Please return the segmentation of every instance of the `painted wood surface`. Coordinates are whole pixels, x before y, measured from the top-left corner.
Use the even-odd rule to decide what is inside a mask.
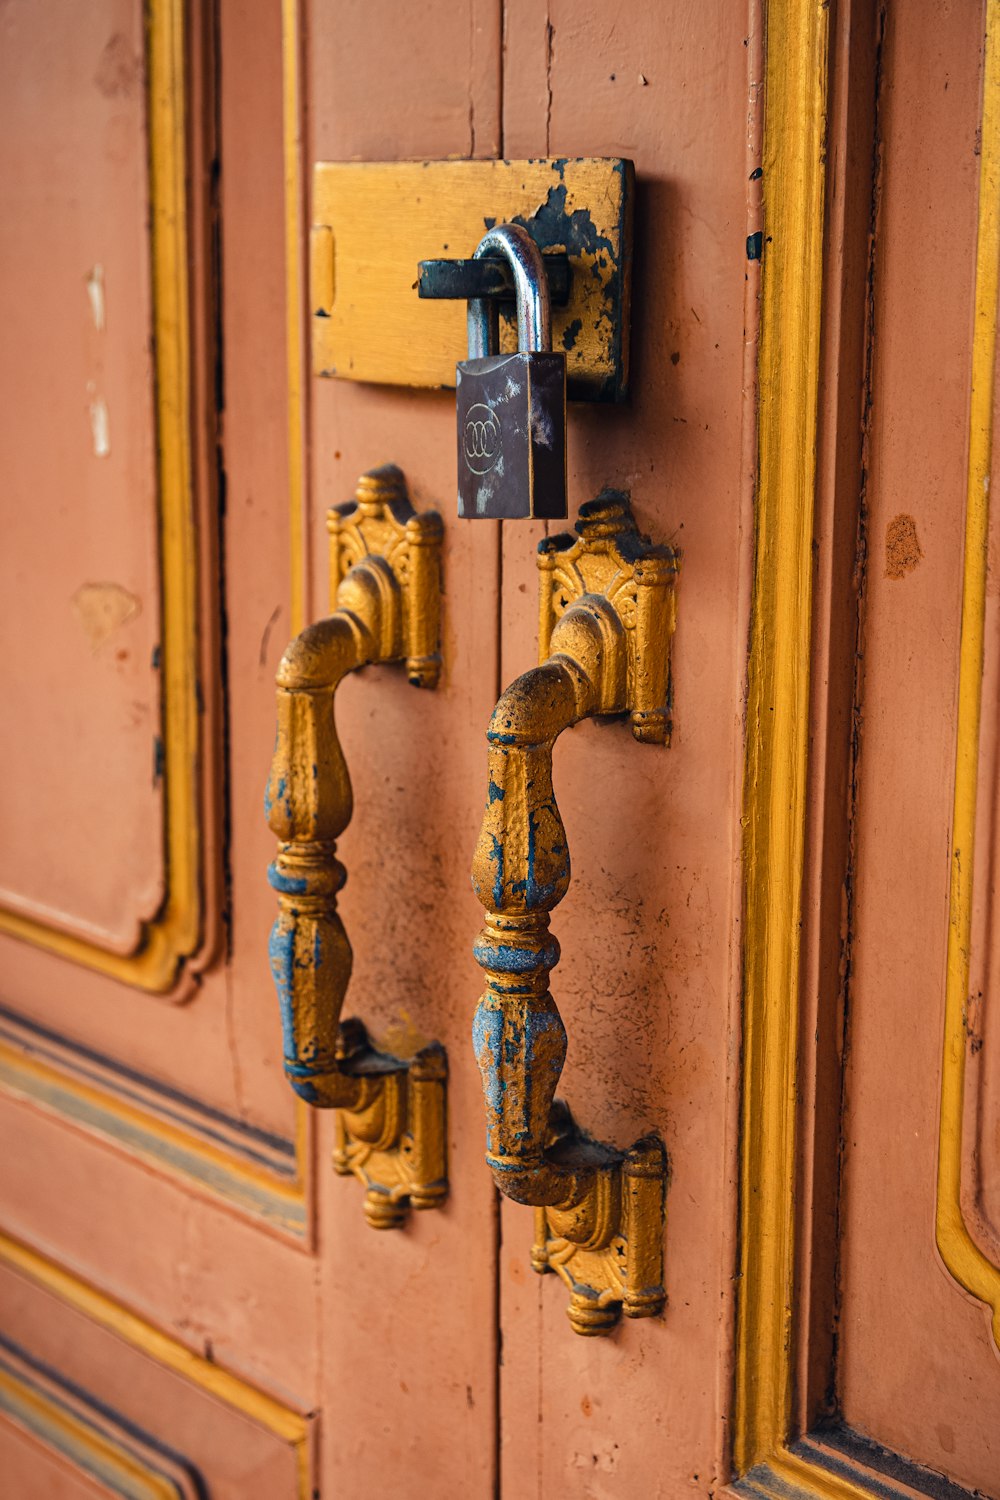
[[[496,1210],[492,1185],[482,1169],[481,1095],[469,1039],[475,989],[471,947],[480,911],[467,878],[483,800],[481,738],[498,690],[498,546],[495,526],[459,526],[455,520],[454,400],[450,395],[316,381],[310,388],[308,529],[314,546],[309,613],[326,610],[326,556],[316,543],[326,506],[348,499],[360,471],[389,460],[403,467],[416,508],[437,507],[444,516],[441,682],[433,693],[415,694],[399,673],[384,669],[357,674],[337,694],[338,725],[354,787],[355,815],[338,848],[349,874],[339,905],[356,953],[347,1010],[364,1016],[379,1043],[411,1053],[431,1038],[443,1042],[449,1055],[449,1175],[456,1188],[443,1208],[371,1246],[371,1232],[334,1182],[324,1182],[318,1207],[324,1303],[340,1304],[343,1266],[367,1263],[378,1250],[379,1279],[363,1320],[340,1318],[323,1332],[322,1357],[326,1389],[338,1391],[337,1435],[324,1445],[320,1475],[331,1494],[360,1482],[388,1492],[419,1482],[432,1452],[437,1486],[483,1499],[492,1493],[496,1456],[495,1403],[498,1349],[495,1309]],[[364,3],[330,5],[321,0],[306,11],[307,161],[496,154],[500,6],[442,3],[374,16]],[[366,1378],[375,1348],[381,1351],[377,1413]],[[320,1162],[325,1164],[333,1140],[327,1120],[319,1124]]]
[[[760,7],[465,0],[410,11],[353,0],[187,6],[186,59],[189,266],[192,591],[198,631],[194,942],[170,951],[165,1000],[139,971],[109,970],[5,936],[0,950],[0,1298],[4,1335],[81,1392],[78,1421],[31,1428],[0,1418],[0,1449],[26,1494],[93,1494],[93,1473],[66,1454],[127,1449],[133,1427],[185,1463],[218,1495],[566,1496],[602,1500],[717,1494],[730,1477],[734,1412],[746,1463],[830,1414],[936,1471],[996,1495],[997,1368],[981,1309],[949,1279],[934,1249],[934,1201],[978,162],[980,12],[973,6],[904,27],[893,11],[879,51],[879,6],[845,0],[825,12],[771,0],[772,38],[799,39],[771,60],[770,220],[761,230],[761,84],[766,59]],[[486,792],[486,727],[500,690],[537,660],[537,523],[457,523],[453,397],[308,377],[306,240],[311,162],[553,155],[624,155],[637,163],[632,398],[626,407],[569,411],[571,510],[609,483],[629,489],[641,528],[680,549],[672,748],[635,744],[625,724],[580,724],[559,743],[553,775],[573,854],[573,882],[553,924],[564,951],[551,980],[570,1040],[561,1090],[588,1131],[621,1147],[655,1129],[670,1152],[664,1316],[583,1341],[568,1327],[562,1284],[531,1271],[531,1210],[497,1202],[484,1160],[483,1104],[469,1033],[480,982],[470,949],[482,916],[467,879]],[[285,1081],[265,943],[275,909],[263,875],[274,846],[260,808],[274,732],[274,672],[288,638],[328,610],[325,509],[349,498],[361,471],[390,460],[405,470],[415,505],[445,514],[442,686],[416,695],[393,667],[366,669],[338,690],[338,724],[354,786],[355,815],[338,848],[350,876],[339,903],[356,955],[346,1010],[404,1055],[435,1038],[449,1050],[449,1202],[384,1235],[365,1225],[357,1184],[332,1174],[333,1119],[297,1108]],[[121,396],[143,465],[100,496],[100,529],[47,535],[45,587],[63,591],[92,543],[111,578],[130,546],[146,560],[139,629],[156,618],[154,422],[149,404],[150,242],[136,222],[144,155],[119,119],[143,116],[140,10],[107,2],[65,64],[67,85],[46,130],[77,106],[99,138],[93,180],[118,184],[103,221],[134,295]],[[104,922],[104,942],[127,948],[165,873],[158,841],[159,807],[124,735],[105,741],[89,787],[125,787],[133,811],[91,839],[73,818],[82,766],[52,770],[51,825],[66,847],[69,926]],[[778,1174],[758,1163],[775,1214],[758,1214],[745,1177],[744,1247],[780,1228],[768,1278],[738,1258],[742,951],[775,939],[757,1043],[781,1064]],[[978,876],[962,1201],[980,1245],[996,1257],[998,1064],[987,995],[995,961],[990,875]],[[742,799],[753,588],[757,719],[778,709],[800,755],[810,692],[809,762],[797,764],[796,807]],[[740,1494],[884,1495],[849,1440],[809,1441]],[[816,233],[824,196],[823,258],[773,252],[769,295],[793,300],[797,380],[773,337],[758,372],[758,255],[803,215]],[[86,376],[98,332],[71,236],[51,262],[81,303],[76,345],[58,369],[46,350],[21,400],[35,434],[47,416],[36,390]],[[763,868],[744,932],[743,818],[790,850],[805,835],[804,937],[796,952],[797,864]],[[805,588],[753,584],[754,549],[778,511],[795,532],[778,559],[801,583],[814,519],[812,658]],[[997,728],[988,716],[980,768],[982,868],[995,864]],[[120,32],[141,55],[131,93],[100,90],[101,62]],[[67,456],[15,434],[14,470],[56,495],[49,469]],[[64,506],[88,493],[97,454],[82,405]],[[738,1297],[757,1296],[762,1360],[733,1361]],[[39,675],[16,685],[35,735],[56,723]],[[1000,649],[990,572],[986,702],[994,701]],[[758,378],[782,410],[758,461]],[[36,901],[51,854],[40,839],[20,894]],[[98,711],[89,658],[75,680],[76,712]],[[32,557],[38,519],[16,506],[18,552]],[[13,231],[27,278],[36,206]],[[17,138],[25,180],[50,137]],[[798,666],[768,697],[793,629]],[[819,389],[816,497],[809,407]],[[855,683],[855,637],[862,584],[863,670]],[[99,221],[90,200],[74,207],[88,235]],[[768,777],[780,763],[755,720]],[[829,1467],[850,1447],[850,1480]],[[0,26],[28,25],[15,3]]]
[[[1000,1470],[1000,1367],[983,1309],[948,1277],[931,1234],[937,1166],[949,875],[970,402],[983,53],[981,13],[959,7],[933,28],[914,30],[888,15],[878,113],[882,158],[874,257],[874,341],[862,680],[860,698],[855,884],[843,1151],[839,1389],[846,1419],[881,1442],[990,1495],[997,1493]],[[969,1150],[989,1172],[993,1123],[969,1122]],[[976,1051],[984,973],[980,955],[967,1024]],[[996,725],[989,711],[983,725],[987,763],[995,763]],[[932,273],[936,235],[949,275]],[[910,254],[916,233],[926,235],[926,257]],[[977,884],[989,868],[989,853],[976,862]],[[939,211],[927,218],[928,194],[933,194]]]
[[[552,924],[564,952],[551,983],[570,1038],[561,1091],[586,1129],[623,1147],[648,1128],[662,1132],[672,1164],[665,1248],[667,1308],[662,1321],[628,1324],[607,1341],[569,1339],[560,1286],[529,1268],[530,1211],[504,1204],[500,1273],[504,1360],[501,1399],[503,1486],[511,1494],[651,1495],[708,1494],[723,1467],[731,1348],[735,1139],[730,1069],[736,1067],[737,1016],[731,1011],[742,730],[740,720],[746,637],[747,493],[741,482],[742,344],[745,249],[747,56],[744,17],[725,7],[665,15],[636,6],[613,18],[598,6],[550,5],[546,19],[533,5],[507,6],[503,151],[520,154],[618,150],[636,160],[638,226],[633,311],[632,401],[628,415],[573,407],[569,422],[570,511],[608,483],[630,488],[640,529],[681,549],[674,685],[674,736],[670,750],[635,745],[626,726],[582,724],[559,743],[554,774],[573,858],[573,883]],[[504,685],[536,660],[533,537],[512,523],[504,527],[502,674]]]
[[[22,560],[4,581],[1,628],[9,711],[3,715],[0,874],[0,905],[123,953],[135,946],[141,921],[155,914],[163,895],[160,678],[155,659],[160,643],[153,368],[147,332],[152,318],[147,232],[148,186],[145,156],[141,9],[129,0],[108,1],[80,15],[67,4],[6,6],[0,26],[0,92],[5,149],[3,227],[1,443],[8,456],[2,527],[8,553]],[[52,31],[73,32],[74,47],[52,50]],[[68,825],[78,840],[73,857],[65,857]],[[52,540],[58,543],[45,567],[41,563]]]

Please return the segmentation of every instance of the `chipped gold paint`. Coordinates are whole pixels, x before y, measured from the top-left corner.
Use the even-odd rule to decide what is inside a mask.
[[[568,305],[552,310],[552,347],[565,350],[570,397],[616,400],[627,388],[633,178],[632,164],[613,157],[519,161],[467,160],[416,162],[316,163],[313,175],[310,311],[313,374],[418,387],[454,387],[456,364],[467,352],[466,303],[420,300],[415,289],[418,263],[426,259],[471,257],[490,222],[526,221],[538,214],[536,230],[545,249],[549,230],[569,252],[572,276]],[[502,348],[517,347],[512,327],[503,327]],[[569,243],[579,231],[570,218],[577,213],[586,230],[577,244]]]
[[[588,716],[627,713],[638,741],[662,746],[669,740],[669,666],[678,555],[669,547],[653,547],[637,530],[626,495],[607,491],[582,508],[576,531],[540,543],[540,665],[517,679],[499,700],[490,723],[487,804],[473,866],[473,885],[487,915],[473,951],[487,978],[472,1030],[487,1103],[487,1161],[499,1189],[513,1201],[536,1207],[532,1264],[536,1271],[554,1270],[571,1290],[567,1316],[577,1334],[607,1334],[620,1317],[651,1317],[663,1309],[663,1228],[667,1162],[662,1141],[647,1136],[623,1153],[584,1137],[555,1093],[566,1053],[567,1037],[547,979],[560,954],[557,941],[549,935],[550,913],[567,892],[570,876],[567,839],[552,788],[552,750],[558,734]]]
[[[409,1207],[427,1208],[439,1205],[447,1194],[445,1119],[446,1060],[438,1043],[422,1049],[409,1063],[374,1050],[360,1022],[339,1023],[353,955],[335,901],[346,874],[336,858],[336,841],[351,819],[351,784],[334,723],[334,694],[344,676],[369,664],[403,663],[411,684],[434,688],[440,676],[439,638],[441,521],[435,513],[414,513],[399,469],[389,466],[361,477],[354,502],[329,511],[331,616],[304,630],[288,647],[278,671],[278,734],[267,794],[269,825],[281,842],[268,878],[278,894],[279,914],[271,935],[271,961],[282,1014],[285,1071],[296,1094],[310,1106],[340,1110],[335,1169],[356,1174],[366,1186],[365,1214],[374,1228],[401,1225]]]

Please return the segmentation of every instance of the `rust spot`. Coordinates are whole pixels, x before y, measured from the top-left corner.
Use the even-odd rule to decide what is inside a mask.
[[[923,554],[918,538],[915,519],[910,514],[900,513],[889,522],[886,532],[886,557],[885,576],[892,579],[901,579],[918,566]]]
[[[591,1400],[588,1395],[584,1394],[580,1403],[582,1413],[586,1417],[592,1416],[593,1406]]]
[[[525,1279],[525,1269],[523,1261],[517,1258],[512,1258],[509,1264],[509,1272],[511,1281],[518,1285],[523,1284]]]
[[[121,626],[139,614],[141,607],[140,599],[117,583],[85,583],[72,595],[72,602],[79,616],[92,651],[96,654]]]

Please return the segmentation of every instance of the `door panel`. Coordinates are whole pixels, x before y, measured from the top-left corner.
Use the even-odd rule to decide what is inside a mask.
[[[885,31],[879,117],[883,159],[875,242],[872,419],[867,497],[868,565],[865,583],[861,738],[859,751],[842,1207],[840,1377],[844,1416],[852,1426],[973,1488],[996,1494],[1000,1472],[1000,1367],[982,1306],[957,1287],[940,1259],[932,1231],[939,1142],[945,975],[962,589],[963,531],[969,445],[983,76],[982,15],[971,7],[956,9],[932,28],[912,28],[891,15]],[[976,1151],[977,1124],[969,1120],[969,1162],[978,1154],[987,1178],[994,1123],[980,1116],[984,1153]],[[987,822],[973,874],[988,901],[991,828]],[[983,748],[988,766],[996,721],[987,695]],[[989,994],[980,956],[974,994]],[[926,255],[910,255],[916,233],[924,234]],[[974,1047],[980,1000],[968,1017]],[[947,257],[947,277],[932,269],[938,255]]]
[[[502,1478],[505,1494],[709,1494],[723,1463],[725,1384],[731,1338],[735,1140],[730,1086],[736,1018],[730,1013],[739,828],[733,813],[743,750],[739,710],[745,646],[741,538],[748,499],[741,468],[747,157],[745,17],[730,7],[701,6],[696,16],[645,8],[568,4],[548,6],[549,35],[530,4],[507,7],[503,150],[507,154],[623,154],[635,160],[637,244],[633,297],[631,402],[625,410],[573,406],[569,426],[571,513],[606,484],[630,489],[641,530],[682,550],[673,677],[674,733],[669,749],[636,745],[626,724],[583,723],[557,745],[554,781],[568,836],[574,878],[551,923],[563,953],[551,982],[570,1040],[560,1090],[583,1129],[622,1148],[651,1129],[663,1135],[671,1161],[665,1244],[667,1307],[663,1319],[626,1323],[608,1339],[579,1340],[566,1322],[565,1289],[555,1276],[537,1277],[530,1267],[531,1211],[504,1201],[500,1268],[502,1332]],[[505,684],[537,661],[535,527],[504,523],[502,676]]]
[[[148,192],[145,153],[141,6],[108,1],[80,17],[67,5],[11,5],[4,8],[1,89],[5,151],[3,222],[3,446],[11,458],[5,484],[5,538],[23,561],[4,589],[2,633],[9,674],[7,690],[18,711],[4,717],[0,900],[7,909],[123,954],[137,947],[141,923],[154,915],[163,897],[161,726],[156,654],[160,643],[150,278],[146,239]],[[73,27],[74,48],[52,51],[52,34]],[[55,536],[59,542],[43,569],[29,566]],[[70,858],[64,842],[68,826],[77,842]]]

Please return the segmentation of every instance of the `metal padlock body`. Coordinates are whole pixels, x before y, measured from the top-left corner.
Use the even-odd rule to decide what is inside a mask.
[[[467,518],[515,519],[532,518],[561,519],[566,517],[566,366],[564,353],[551,351],[551,318],[548,283],[539,249],[524,229],[504,224],[486,234],[475,255],[503,254],[512,267],[517,297],[519,351],[508,354],[492,353],[498,346],[497,303],[487,300],[469,302],[469,358],[457,365],[458,514]]]
[[[457,368],[459,515],[503,519],[535,517],[558,519],[566,517],[566,378],[565,355],[543,351],[525,351],[464,361]]]

